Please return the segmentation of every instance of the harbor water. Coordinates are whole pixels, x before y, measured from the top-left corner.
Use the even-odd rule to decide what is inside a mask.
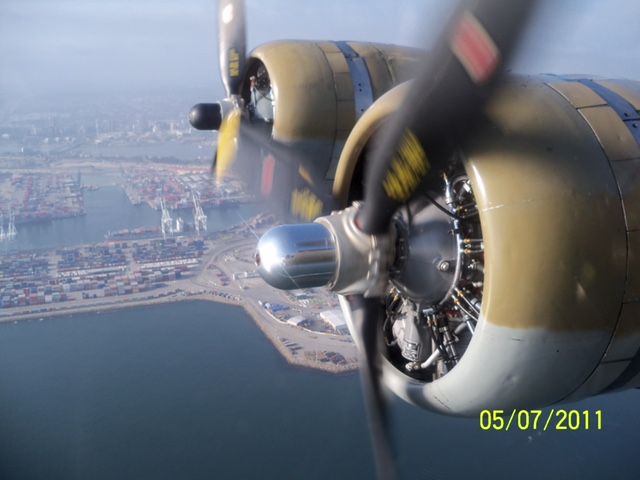
[[[106,234],[124,229],[132,229],[140,227],[160,227],[161,212],[154,210],[145,204],[132,206],[122,188],[114,185],[112,178],[111,183],[100,187],[96,190],[84,192],[86,214],[82,216],[60,219],[47,222],[18,225],[18,235],[14,241],[0,243],[0,253],[6,253],[15,250],[54,249],[62,247],[103,241]],[[204,210],[208,217],[208,231],[214,231],[240,223],[245,219],[255,214],[258,210],[255,205],[246,204],[221,208],[205,208]],[[176,212],[188,222],[193,222],[191,210]],[[99,183],[85,176],[83,180],[95,185]]]
[[[191,302],[0,325],[0,479],[112,479],[116,478],[191,479],[367,479],[373,477],[372,459],[357,375],[331,375],[288,366],[242,309],[205,302]],[[552,432],[486,432],[479,429],[478,419],[455,419],[432,414],[397,402],[393,403],[394,429],[403,479],[526,478],[636,479],[640,466],[636,445],[640,422],[637,408],[640,392],[635,391],[595,398],[574,406],[581,409],[603,409],[604,430]]]

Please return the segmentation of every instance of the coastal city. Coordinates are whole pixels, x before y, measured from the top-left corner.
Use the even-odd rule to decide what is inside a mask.
[[[272,344],[292,364],[333,372],[343,372],[357,369],[357,354],[335,296],[318,290],[283,292],[269,287],[257,276],[253,257],[258,236],[278,221],[273,215],[260,211],[254,198],[246,192],[241,181],[231,178],[218,185],[211,177],[208,164],[213,140],[195,136],[186,122],[170,111],[155,121],[124,114],[128,122],[87,117],[83,122],[50,112],[28,112],[8,122],[0,122],[0,321],[44,321],[47,317],[125,308],[159,303],[200,300],[237,305],[245,309]],[[98,241],[86,242],[65,238],[63,244],[46,243],[47,248],[27,248],[29,244],[69,221],[78,229],[92,222],[92,204],[102,200],[101,195],[122,195],[121,208],[131,209],[145,221],[131,221],[126,228],[106,228]],[[174,158],[162,157],[164,150],[173,151]],[[211,218],[224,218],[216,224]]]

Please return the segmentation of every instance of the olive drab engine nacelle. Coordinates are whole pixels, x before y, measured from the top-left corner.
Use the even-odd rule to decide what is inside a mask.
[[[243,100],[250,105],[254,116],[271,124],[273,138],[293,147],[309,160],[310,167],[322,171],[324,178],[333,179],[342,147],[357,119],[371,106],[374,101],[393,87],[411,78],[422,60],[420,51],[411,48],[369,43],[350,42],[281,41],[269,43],[255,49],[249,57],[241,89]]]
[[[640,386],[640,115],[640,83],[546,76],[508,78],[486,107],[483,119],[445,171],[433,172],[428,201],[417,198],[394,218],[390,279],[386,287],[386,318],[382,328],[386,343],[383,365],[383,382],[400,397],[419,406],[452,415],[474,415],[484,409],[539,407]],[[281,288],[324,285],[347,296],[357,281],[367,277],[376,261],[366,245],[360,249],[352,218],[357,206],[318,219],[311,230],[301,225],[276,227],[261,239],[258,250],[259,273],[270,283]],[[336,143],[323,153],[328,177],[335,163],[333,191],[342,209],[361,196],[359,177],[371,140],[403,102],[410,88],[403,83],[371,104],[350,131],[355,99],[350,97],[348,109],[333,101],[329,106],[314,96],[315,115],[320,111],[328,118],[314,127],[318,136],[335,133]],[[295,139],[298,129],[311,124],[312,111],[293,112],[286,103],[276,105],[274,134]],[[313,78],[325,78],[325,98],[338,93],[334,62],[343,56],[333,45],[331,54],[315,45]],[[293,88],[295,101],[302,103],[307,83],[288,72],[282,102]],[[341,124],[341,110],[350,121]],[[274,65],[273,79],[281,71]]]
[[[233,169],[242,177],[249,180],[251,189],[260,192],[279,206],[287,205],[287,216],[308,221],[330,210],[332,199],[325,194],[330,190],[343,146],[356,121],[383,93],[413,77],[423,58],[423,53],[417,49],[372,43],[300,41],[273,42],[257,47],[242,61],[240,73],[234,65],[229,71],[238,75],[233,82],[235,94],[219,103],[195,105],[189,119],[195,128],[203,130],[221,130],[217,148],[232,141],[240,150]],[[231,117],[234,111],[242,111],[243,131],[230,133],[223,120]],[[301,163],[297,173],[275,160],[283,161],[290,152],[295,152],[295,159],[288,163]]]
[[[358,118],[384,93],[413,76],[422,59],[420,51],[411,48],[369,43],[346,42],[283,41],[265,44],[257,48],[248,56],[239,89],[239,94],[248,118],[246,130],[250,129],[263,141],[239,141],[241,152],[235,167],[243,178],[253,179],[252,189],[275,199],[277,204],[289,206],[286,215],[309,221],[331,209],[331,199],[321,192],[330,192],[343,146]],[[299,185],[289,177],[292,172],[273,161],[282,159],[277,146],[286,147],[287,152],[295,152],[295,161],[302,164],[298,172],[302,180]]]

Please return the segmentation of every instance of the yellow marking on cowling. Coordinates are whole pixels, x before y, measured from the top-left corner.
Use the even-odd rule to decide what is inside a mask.
[[[296,189],[292,192],[291,199],[291,213],[295,216],[308,221],[315,219],[322,213],[323,203],[315,194],[308,189]]]
[[[430,166],[425,152],[417,138],[410,130],[406,130],[401,142],[398,150],[392,160],[391,165],[385,176],[383,183],[383,187],[388,197],[396,201],[401,202],[408,200],[429,170]]]
[[[216,181],[221,182],[227,172],[231,167],[237,155],[238,144],[238,140],[241,122],[241,111],[238,109],[233,109],[223,120],[219,130],[216,165]]]
[[[228,62],[229,68],[229,75],[232,77],[238,77],[240,74],[240,55],[234,47],[229,50],[229,58]]]
[[[308,170],[301,165],[300,167],[299,165],[298,171],[299,175],[309,184],[313,186],[314,182],[312,177]]]

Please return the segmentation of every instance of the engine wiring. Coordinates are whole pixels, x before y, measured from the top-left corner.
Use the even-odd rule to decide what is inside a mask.
[[[476,330],[480,317],[484,276],[484,243],[471,182],[460,167],[442,175],[441,193],[422,192],[420,196],[427,202],[404,204],[406,228],[410,233],[415,226],[416,210],[431,204],[450,219],[450,235],[455,236],[456,258],[447,261],[450,265],[451,286],[439,301],[429,303],[402,292],[400,288],[391,285],[386,297],[386,314],[382,329],[389,360],[410,376],[425,381],[434,381],[445,375],[456,366],[464,354]],[[405,240],[400,239],[398,248],[401,252],[408,248]]]

